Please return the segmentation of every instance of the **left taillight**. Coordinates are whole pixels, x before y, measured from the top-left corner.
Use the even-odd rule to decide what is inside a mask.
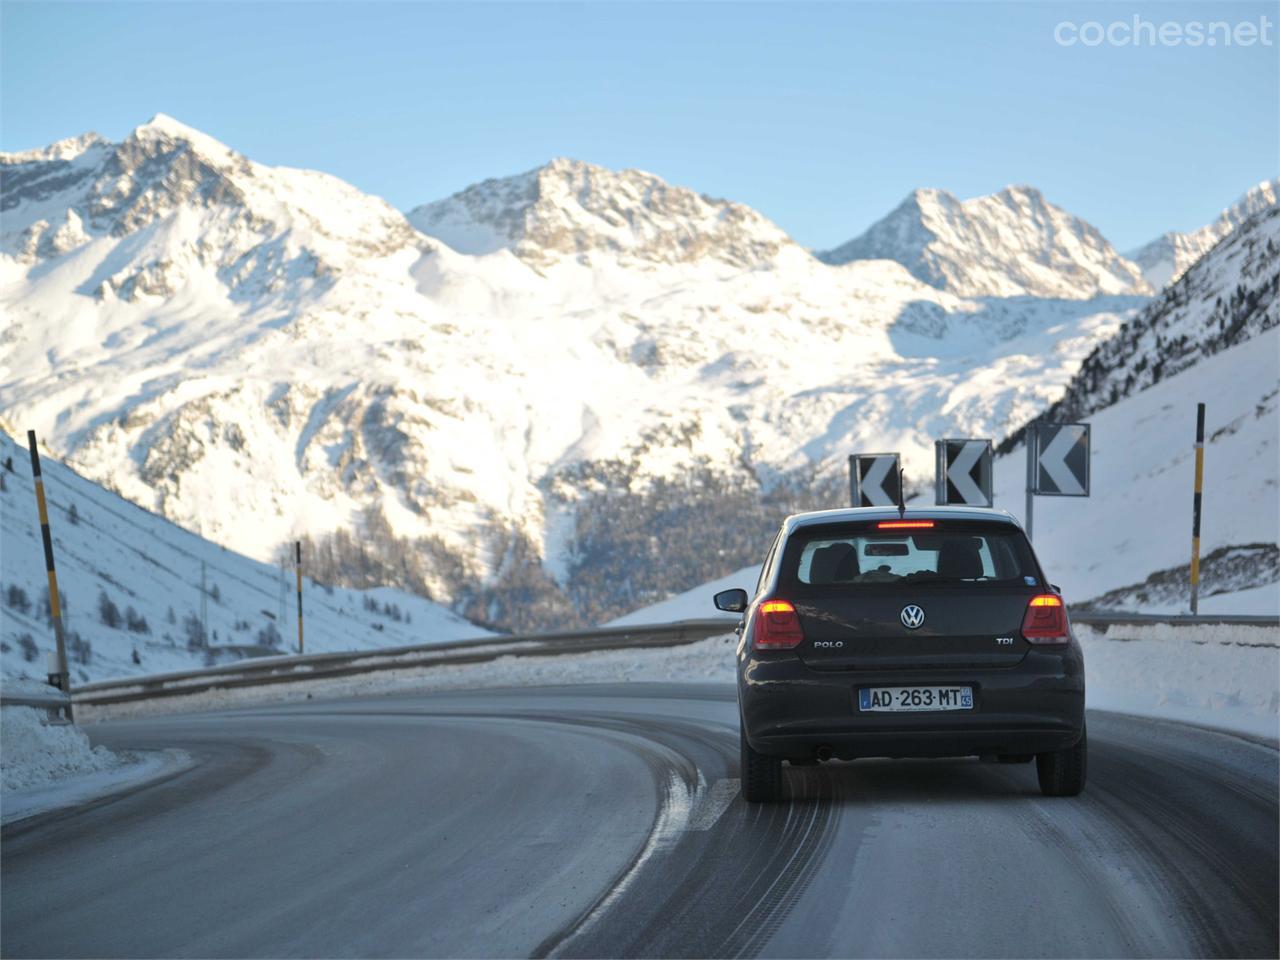
[[[797,612],[792,604],[785,600],[766,600],[757,607],[753,632],[753,644],[758,649],[790,649],[796,647],[805,639]]]
[[[1022,634],[1027,641],[1034,644],[1063,644],[1069,641],[1068,623],[1064,604],[1062,598],[1055,594],[1043,594],[1030,598],[1022,626]]]

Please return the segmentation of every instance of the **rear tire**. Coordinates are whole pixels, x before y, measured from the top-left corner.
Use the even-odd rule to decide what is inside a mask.
[[[742,796],[748,803],[772,803],[781,799],[782,787],[782,763],[781,759],[760,754],[751,747],[740,725],[741,775]]]
[[[1079,741],[1073,746],[1060,751],[1041,753],[1036,756],[1037,771],[1041,790],[1045,796],[1076,796],[1083,790],[1086,780],[1087,756],[1087,732],[1083,727]]]

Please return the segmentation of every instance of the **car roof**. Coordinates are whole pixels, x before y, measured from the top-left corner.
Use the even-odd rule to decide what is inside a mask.
[[[899,519],[900,510],[895,506],[836,509],[801,513],[788,516],[782,525],[787,536],[798,529],[809,526],[851,522]],[[908,506],[902,516],[906,519],[954,519],[1006,523],[1021,529],[1019,521],[1007,511],[988,508],[957,506]]]

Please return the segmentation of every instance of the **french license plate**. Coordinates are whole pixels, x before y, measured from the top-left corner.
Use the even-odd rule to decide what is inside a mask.
[[[968,686],[922,686],[908,687],[861,688],[858,692],[859,711],[878,712],[909,712],[963,710],[973,710],[973,699],[972,688]]]

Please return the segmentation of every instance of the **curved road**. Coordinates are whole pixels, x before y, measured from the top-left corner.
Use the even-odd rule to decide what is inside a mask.
[[[1278,762],[1274,747],[1174,724],[1090,713],[1090,786],[1078,800],[1041,798],[1032,766],[958,761],[873,761],[787,769],[789,803],[753,809],[737,798],[737,724],[732,689],[693,685],[629,685],[439,692],[409,697],[332,701],[100,724],[92,738],[115,748],[182,747],[199,761],[193,769],[83,809],[23,821],[3,830],[0,864],[0,952],[5,956],[1277,956]]]

